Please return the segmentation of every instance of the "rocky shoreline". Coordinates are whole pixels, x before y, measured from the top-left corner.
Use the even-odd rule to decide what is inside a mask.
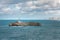
[[[10,23],[9,26],[41,26],[41,24],[37,22],[17,22],[13,23]]]

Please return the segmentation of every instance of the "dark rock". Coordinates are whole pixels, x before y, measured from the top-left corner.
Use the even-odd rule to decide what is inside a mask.
[[[9,26],[41,26],[41,24],[37,22],[17,22],[9,24]]]

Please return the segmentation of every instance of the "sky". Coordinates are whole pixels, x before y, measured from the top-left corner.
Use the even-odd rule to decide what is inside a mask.
[[[12,20],[13,18],[13,20],[17,19],[28,20],[60,20],[60,0],[0,0],[0,20],[9,20],[7,19]]]

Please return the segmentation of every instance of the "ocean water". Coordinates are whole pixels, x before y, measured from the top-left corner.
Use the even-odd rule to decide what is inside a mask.
[[[26,22],[38,22],[42,25],[40,26],[9,26],[11,27],[8,26],[9,24],[17,21],[18,20],[0,20],[0,40],[60,40],[60,21],[48,20],[21,20],[19,21]]]

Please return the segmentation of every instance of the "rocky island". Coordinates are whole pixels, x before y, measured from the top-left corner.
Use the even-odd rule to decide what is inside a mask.
[[[9,26],[41,26],[41,24],[37,22],[18,22],[18,21],[14,23],[10,23]]]

